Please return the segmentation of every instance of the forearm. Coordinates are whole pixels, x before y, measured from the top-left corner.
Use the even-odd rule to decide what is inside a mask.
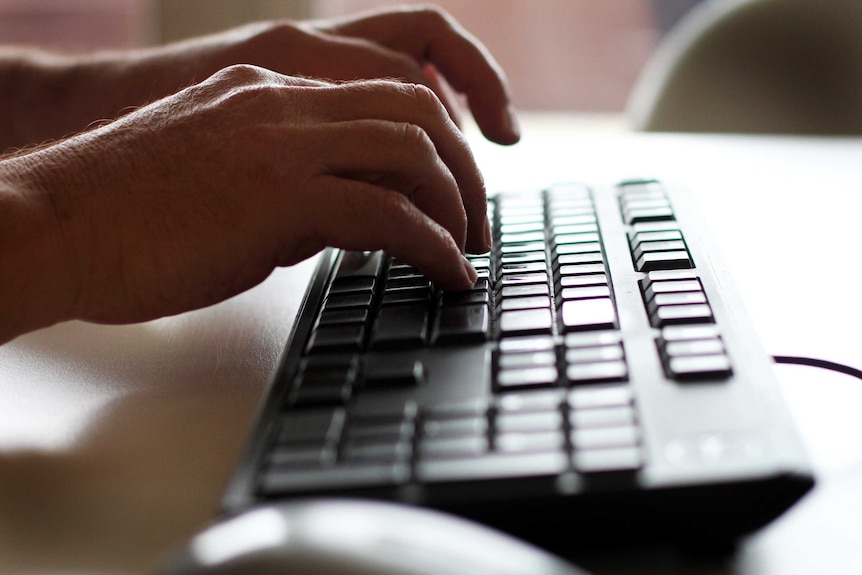
[[[80,77],[76,61],[40,51],[21,49],[0,51],[0,152],[39,144],[81,130],[85,125],[85,108],[90,106],[82,98],[80,86],[90,81]],[[96,101],[102,98],[104,93],[91,95]]]
[[[0,154],[11,149],[29,147],[73,135],[99,123],[112,120],[138,107],[173,93],[212,74],[221,64],[207,54],[209,46],[197,48],[190,46],[184,51],[169,47],[120,52],[107,52],[78,57],[70,57],[29,49],[0,49]]]

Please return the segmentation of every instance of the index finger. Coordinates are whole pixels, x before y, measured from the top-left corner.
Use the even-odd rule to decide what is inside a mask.
[[[513,144],[521,138],[504,73],[486,47],[443,11],[432,8],[408,9],[375,13],[335,25],[332,30],[343,35],[367,39],[408,55],[422,65],[430,63],[441,72],[454,89],[466,95],[472,113],[483,133],[493,141],[504,144]]]

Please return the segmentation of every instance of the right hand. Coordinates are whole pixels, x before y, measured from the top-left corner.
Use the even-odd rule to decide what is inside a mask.
[[[414,265],[445,289],[465,289],[476,279],[462,252],[484,252],[490,247],[484,184],[465,140],[434,93],[424,86],[379,80],[332,84],[289,77],[251,66],[233,66],[222,71],[202,83],[136,111],[115,122],[10,162],[33,192],[29,199],[42,198],[57,227],[56,258],[66,257],[68,277],[54,283],[65,317],[112,323],[140,321],[206,306],[245,290],[266,278],[276,266],[292,265],[328,246],[357,250],[383,250]]]

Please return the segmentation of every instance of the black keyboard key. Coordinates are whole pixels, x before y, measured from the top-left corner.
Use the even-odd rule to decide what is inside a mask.
[[[545,262],[530,262],[526,263],[513,263],[503,264],[502,269],[502,273],[505,275],[520,274],[525,274],[539,272],[546,272],[547,268]]]
[[[591,252],[587,253],[576,253],[559,255],[554,262],[559,266],[565,266],[588,265],[602,264],[605,261],[603,255],[599,252]]]
[[[413,288],[430,289],[431,284],[423,275],[409,276],[394,277],[387,279],[385,283],[385,290],[387,291],[403,288]]]
[[[444,306],[440,308],[437,319],[437,325],[434,337],[434,343],[446,344],[451,343],[461,343],[482,342],[488,340],[490,328],[490,313],[488,305],[484,303],[477,304],[452,306]]]
[[[705,293],[701,291],[697,292],[693,291],[691,292],[663,293],[656,294],[650,301],[648,307],[649,313],[654,313],[655,309],[661,306],[676,305],[684,305],[703,304],[707,303],[707,299]]]
[[[511,254],[519,254],[533,252],[545,252],[546,245],[544,241],[540,242],[534,242],[511,244],[502,244],[500,247],[500,251],[503,256]]]
[[[512,234],[518,234],[534,232],[543,232],[545,225],[542,217],[541,216],[533,218],[532,221],[522,222],[503,224],[500,229],[502,236],[506,236]]]
[[[454,437],[430,437],[422,438],[419,443],[419,457],[423,459],[455,459],[481,456],[489,451],[490,445],[488,437],[484,435],[470,435]]]
[[[505,336],[536,334],[550,334],[552,330],[552,317],[550,309],[533,309],[529,310],[523,310],[505,311],[500,314],[499,323],[501,333]]]
[[[565,440],[565,435],[557,431],[551,432],[509,433],[498,434],[495,438],[495,451],[502,453],[525,453],[548,452],[560,452],[566,447]]]
[[[363,324],[368,320],[369,312],[367,308],[345,308],[343,309],[334,309],[323,311],[320,316],[319,325],[336,325],[356,323]]]
[[[693,279],[658,281],[643,284],[644,297],[647,302],[651,301],[658,294],[693,292],[702,293],[703,287],[697,278]]]
[[[334,382],[313,385],[303,385],[294,391],[289,402],[292,407],[299,408],[326,406],[342,406],[347,404],[353,392],[353,384],[346,381]]]
[[[695,380],[721,378],[726,378],[731,375],[732,369],[730,361],[726,354],[686,356],[673,357],[668,360],[667,368],[671,377],[682,380]]]
[[[605,286],[609,285],[608,276],[604,273],[593,273],[595,274],[573,275],[561,276],[559,283],[561,288],[574,287],[599,286]]]
[[[500,370],[519,369],[541,366],[555,366],[557,357],[555,351],[551,349],[546,351],[536,351],[512,353],[513,352],[500,353],[498,357],[498,365]]]
[[[442,294],[441,307],[452,307],[476,304],[481,304],[490,305],[490,294],[486,291],[478,290],[472,291],[461,292],[446,292]]]
[[[362,349],[364,341],[365,328],[363,324],[341,324],[339,325],[328,325],[318,327],[313,333],[309,341],[307,349],[309,353],[315,353],[337,351],[352,351]]]
[[[513,454],[491,453],[480,457],[446,460],[422,460],[417,466],[417,477],[419,481],[430,482],[476,481],[524,477],[548,476],[553,477],[564,473],[569,467],[568,457],[562,451],[542,453]]]
[[[611,294],[610,287],[607,285],[596,285],[594,286],[563,288],[560,295],[562,300],[575,300],[599,298],[610,298]]]
[[[337,282],[345,278],[355,278],[359,277],[370,278],[377,278],[380,274],[384,259],[384,255],[382,251],[367,252],[345,251],[341,253],[340,261],[338,262],[334,281]]]
[[[502,298],[517,297],[535,296],[550,295],[550,290],[548,284],[533,284],[531,285],[526,285],[506,286],[502,288],[500,294]]]
[[[429,315],[427,305],[397,305],[382,307],[379,312],[372,334],[370,344],[371,348],[422,346],[427,339]]]
[[[551,305],[551,300],[549,296],[533,296],[529,297],[513,297],[503,298],[499,306],[502,311],[536,309],[550,309]]]
[[[613,301],[609,298],[597,298],[593,299],[587,299],[564,301],[560,310],[560,319],[562,329],[567,332],[572,331],[608,329],[616,328],[617,316]]]
[[[580,233],[558,234],[554,236],[554,244],[558,247],[566,245],[589,243],[597,243],[601,242],[600,235],[596,232],[582,232]]]
[[[651,316],[652,323],[656,327],[661,327],[675,324],[698,323],[712,323],[714,320],[711,308],[708,304],[693,304],[691,305],[673,305],[657,306]]]
[[[497,388],[501,391],[531,389],[538,389],[555,386],[558,378],[558,371],[556,365],[541,365],[525,368],[503,369],[498,370],[496,381]]]
[[[321,445],[334,445],[339,441],[346,419],[345,409],[339,408],[320,408],[316,409],[289,411],[286,415],[282,416],[277,441],[279,445],[304,444]]]
[[[630,225],[642,222],[667,221],[672,221],[676,219],[673,211],[670,206],[659,206],[661,207],[633,209],[625,211],[625,221]]]
[[[546,432],[550,431],[563,432],[563,418],[562,411],[556,410],[551,410],[542,412],[526,412],[504,413],[498,414],[495,420],[495,429],[497,433],[511,433]]]
[[[639,470],[644,464],[644,455],[641,447],[616,447],[618,448],[598,449],[576,451],[573,457],[573,465],[576,471],[585,474],[612,473],[617,472],[631,472]]]
[[[353,464],[304,470],[275,468],[265,471],[262,476],[259,488],[263,494],[274,495],[279,493],[320,492],[331,490],[373,488],[401,484],[409,480],[410,474],[410,467],[403,463],[385,464],[381,463]]]
[[[638,447],[641,437],[640,430],[634,425],[622,425],[610,427],[575,428],[570,435],[571,444],[574,450]]]
[[[293,446],[277,446],[270,454],[268,460],[269,467],[298,467],[313,468],[334,463],[336,456],[336,450],[331,446],[308,446],[297,445]]]
[[[423,362],[408,356],[397,355],[392,357],[386,356],[374,356],[366,358],[363,372],[364,388],[369,389],[400,387],[415,387],[424,383],[426,376]]]
[[[576,410],[625,406],[633,404],[634,396],[632,390],[627,384],[616,384],[591,387],[587,387],[575,388],[569,393],[568,400],[570,407]]]
[[[627,405],[611,407],[592,409],[582,409],[569,411],[569,420],[572,428],[577,429],[629,426],[634,425],[636,421],[636,415],[633,406]]]
[[[688,250],[679,250],[678,251],[660,252],[646,252],[637,259],[635,269],[640,272],[647,272],[657,270],[667,270],[690,269],[695,267]]]
[[[431,290],[427,287],[421,287],[417,288],[387,289],[381,301],[381,306],[399,305],[406,304],[415,304],[426,305],[430,302],[431,296]]]
[[[679,240],[683,240],[682,232],[677,229],[671,229],[669,230],[647,231],[638,232],[630,235],[630,245],[632,250],[634,250],[643,242],[653,242]]]
[[[571,348],[566,350],[565,355],[565,359],[568,364],[589,363],[620,360],[624,359],[624,352],[621,344],[611,344],[599,346]]]
[[[521,413],[539,411],[548,411],[560,409],[564,402],[564,390],[556,390],[512,392],[500,396],[496,404],[497,413]]]
[[[347,431],[347,441],[352,444],[404,442],[412,441],[415,431],[415,424],[412,420],[399,418],[387,419],[368,419],[364,420],[355,418]]]
[[[583,243],[567,243],[557,244],[554,249],[554,251],[557,255],[574,254],[601,253],[601,245],[597,242],[587,242]]]
[[[483,436],[487,435],[490,429],[487,417],[484,413],[475,415],[458,417],[426,418],[422,428],[422,438],[438,438],[472,436]]]
[[[717,338],[685,341],[666,342],[662,345],[663,351],[668,357],[689,356],[719,354],[725,353],[725,349],[721,339]]]
[[[340,294],[333,294],[327,297],[323,307],[324,311],[329,311],[339,309],[348,309],[357,308],[366,309],[370,307],[372,303],[373,294],[370,290],[366,292],[360,292]]]
[[[340,294],[361,292],[362,293],[371,293],[376,283],[376,279],[372,277],[344,277],[333,281],[329,291],[330,294]]]
[[[639,260],[644,254],[649,253],[680,251],[687,251],[687,247],[684,241],[680,240],[668,240],[666,241],[648,241],[640,242],[632,251],[634,259]]]
[[[612,361],[607,361],[570,364],[566,370],[566,378],[574,385],[593,383],[603,383],[621,381],[627,380],[628,374],[628,370],[625,361],[621,360],[616,360]]]
[[[586,275],[605,273],[605,267],[603,263],[581,263],[583,264],[571,265],[561,265],[558,271],[560,278],[569,276]]]
[[[548,274],[544,271],[533,273],[504,273],[500,281],[502,286],[504,287],[524,285],[541,284],[547,285],[548,281]]]
[[[349,464],[358,462],[363,463],[370,463],[375,462],[386,463],[409,462],[413,452],[411,443],[407,441],[383,441],[379,442],[349,442],[342,451],[341,457],[343,461]]]

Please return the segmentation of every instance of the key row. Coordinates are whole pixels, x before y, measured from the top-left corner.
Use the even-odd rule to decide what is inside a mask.
[[[407,481],[413,476],[418,481],[452,481],[498,479],[516,475],[516,467],[528,459],[535,460],[530,473],[553,474],[574,470],[581,473],[633,472],[644,466],[644,455],[638,419],[630,390],[616,386],[603,386],[566,394],[536,392],[509,395],[489,410],[442,414],[413,410],[398,418],[366,418],[354,416],[349,409],[337,407],[288,411],[281,419],[263,478],[263,490],[268,492],[315,490],[332,481],[355,487],[375,478],[382,484]],[[556,462],[551,470],[546,464]],[[398,475],[391,474],[398,466]]]

